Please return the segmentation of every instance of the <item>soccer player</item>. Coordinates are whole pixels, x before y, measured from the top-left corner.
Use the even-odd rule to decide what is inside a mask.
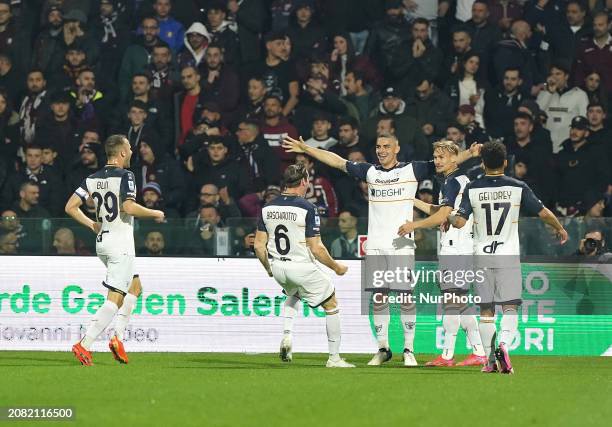
[[[413,233],[409,233],[403,236],[398,235],[399,228],[407,221],[412,221],[414,200],[419,182],[434,174],[435,170],[432,161],[415,161],[408,163],[400,163],[397,158],[400,148],[397,138],[390,134],[382,134],[376,140],[376,152],[380,165],[376,166],[366,163],[350,162],[334,153],[306,145],[302,139],[285,138],[283,145],[286,150],[297,153],[305,153],[327,165],[341,170],[358,179],[367,182],[369,198],[368,238],[366,255],[376,259],[382,257],[384,262],[393,263],[402,262],[404,267],[414,271],[414,255],[415,245]],[[371,366],[379,366],[393,358],[388,344],[389,304],[384,300],[379,302],[373,301],[373,319],[379,350],[367,364]],[[405,297],[400,307],[400,316],[404,334],[404,366],[416,366],[417,362],[414,356],[414,343],[416,316],[416,305]],[[478,154],[478,143],[456,156],[458,164]],[[404,288],[398,289],[400,294],[412,292],[413,284],[406,284]]]
[[[465,228],[446,227],[447,217],[457,209],[461,203],[463,190],[469,180],[457,167],[457,157],[460,151],[458,146],[451,141],[438,141],[433,144],[433,159],[436,171],[444,177],[439,196],[439,205],[428,204],[416,198],[415,207],[430,216],[424,220],[408,222],[400,227],[399,234],[404,235],[410,233],[419,228],[427,228],[442,225],[439,253],[439,272],[473,272],[473,245],[471,223],[471,216]],[[487,361],[483,347],[476,317],[472,307],[467,304],[460,304],[451,301],[445,304],[443,321],[444,337],[443,353],[425,365],[430,366],[453,366],[456,337],[460,326],[465,330],[473,351],[471,355],[456,365],[461,366],[483,366]],[[446,276],[441,275],[440,288],[442,292],[463,295],[469,293],[469,284],[444,280]]]
[[[315,206],[303,198],[309,185],[308,172],[302,163],[288,166],[283,176],[285,190],[280,196],[263,207],[255,238],[254,248],[257,256],[270,277],[274,278],[281,286],[288,297],[298,297],[313,307],[322,306],[325,311],[329,353],[326,368],[350,368],[355,367],[341,358],[339,352],[341,336],[339,311],[334,287],[330,279],[315,262],[315,259],[331,269],[338,275],[344,275],[348,268],[332,258],[320,239],[320,219]]]
[[[104,144],[108,163],[102,169],[86,178],[67,202],[65,211],[78,222],[96,233],[96,253],[107,269],[106,278],[102,283],[108,290],[107,298],[93,317],[82,340],[72,346],[72,351],[81,364],[88,366],[93,365],[91,347],[97,338],[111,322],[121,307],[133,279],[133,266],[135,253],[133,231],[133,217],[149,217],[161,222],[165,218],[162,211],[145,208],[135,202],[137,190],[133,173],[123,168],[129,167],[132,153],[128,139],[122,135],[111,135]],[[95,202],[97,222],[89,219],[79,208],[90,196]],[[120,350],[124,353],[122,344]]]
[[[499,372],[509,374],[514,372],[509,355],[508,348],[518,331],[518,315],[517,308],[521,304],[522,284],[518,227],[520,208],[531,214],[536,214],[556,231],[561,243],[565,244],[568,238],[568,233],[550,210],[545,207],[524,182],[505,176],[504,171],[507,165],[505,146],[499,142],[488,142],[481,147],[481,156],[485,170],[485,175],[469,183],[465,186],[460,206],[455,215],[450,215],[448,219],[453,226],[461,228],[467,224],[469,217],[473,215],[475,266],[484,270],[484,281],[476,280],[475,286],[481,301],[480,331],[486,354],[490,355],[487,365],[483,368],[483,372]],[[502,305],[501,330],[497,349],[493,352],[496,336],[494,312],[496,305]]]

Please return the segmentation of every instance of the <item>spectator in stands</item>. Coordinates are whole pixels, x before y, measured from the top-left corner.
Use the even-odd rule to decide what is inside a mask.
[[[241,162],[248,170],[252,182],[256,179],[261,179],[265,185],[277,185],[280,181],[280,161],[273,150],[268,143],[260,133],[259,123],[249,120],[244,120],[240,122],[236,131],[237,141],[240,146],[237,155],[237,161]]]
[[[146,256],[163,256],[165,248],[165,237],[163,233],[159,230],[154,230],[147,233],[144,242],[144,248],[140,251],[139,255]]]
[[[581,0],[570,0],[565,3],[565,19],[554,21],[544,19],[542,23],[545,30],[545,40],[550,43],[551,53],[555,60],[562,63],[567,67],[570,67],[574,61],[579,43],[582,39],[591,37],[591,28],[586,21],[586,6]],[[563,8],[563,3],[559,1],[559,6]]]
[[[330,250],[331,255],[335,258],[358,258],[359,254],[359,246],[357,225],[358,219],[351,210],[342,210],[338,217],[338,229],[341,235],[331,243]]]
[[[292,43],[292,58],[306,58],[312,55],[313,52],[319,52],[326,48],[327,39],[324,29],[315,21],[315,10],[314,1],[302,0],[294,3],[289,22],[287,33]]]
[[[245,218],[257,218],[261,217],[261,210],[263,206],[273,200],[281,194],[281,190],[279,186],[272,185],[265,187],[257,188],[258,183],[255,183],[255,192],[243,196],[239,201],[240,210]]]
[[[272,32],[267,35],[265,39],[265,44],[267,53],[265,59],[254,65],[250,72],[250,76],[261,76],[265,81],[268,94],[274,94],[280,99],[283,104],[282,114],[287,117],[294,109],[298,103],[299,87],[298,79],[294,63],[288,60],[287,35],[282,32]]]
[[[569,135],[569,125],[573,118],[577,116],[585,116],[588,104],[588,98],[585,92],[581,89],[577,87],[572,87],[569,83],[569,69],[562,64],[555,64],[550,67],[550,72],[548,76],[546,90],[541,91],[536,99],[539,106],[548,116],[547,127],[551,134],[551,138],[553,142],[553,149],[554,153],[558,153],[561,149],[562,145]]]
[[[491,0],[489,3],[489,22],[497,24],[501,31],[505,33],[508,33],[513,22],[519,19],[523,16],[523,2],[520,0]]]
[[[161,150],[152,141],[141,140],[137,147],[139,154],[139,158],[132,168],[135,172],[137,188],[141,188],[149,182],[154,182],[158,183],[164,196],[165,207],[171,208],[179,210],[183,202],[187,186],[187,181],[182,169],[176,160]]]
[[[240,96],[240,85],[238,75],[230,68],[225,63],[226,56],[223,49],[219,44],[213,43],[206,50],[204,66],[202,68],[202,77],[201,81],[202,89],[204,94],[203,99],[207,101],[215,102],[220,108],[222,113],[229,113],[235,111],[238,105]]]
[[[218,213],[221,217],[222,221],[226,222],[230,218],[239,218],[242,216],[240,210],[236,204],[234,199],[230,196],[226,186],[220,190],[214,183],[203,184],[199,191],[197,202],[189,201],[188,206],[192,209],[186,216],[186,220],[195,219],[199,219],[200,212],[200,208],[207,205],[211,205],[217,208]]]
[[[309,185],[304,196],[304,198],[314,204],[317,209],[320,216],[325,217],[336,217],[338,212],[337,198],[334,190],[329,181],[318,173],[314,161],[308,156],[304,154],[297,154],[295,160],[296,164],[303,164],[309,172]]]
[[[171,0],[155,0],[153,7],[155,11],[155,17],[159,26],[159,38],[165,42],[176,53],[183,44],[184,38],[184,29],[182,24],[171,16],[172,4]]]
[[[33,69],[28,72],[26,81],[27,87],[27,93],[20,102],[19,113],[19,117],[21,121],[20,132],[21,137],[24,143],[28,144],[33,142],[35,137],[35,127],[38,120],[44,115],[50,114],[47,86],[47,82],[43,73],[40,69]]]
[[[64,193],[61,178],[58,172],[52,168],[42,165],[42,150],[40,146],[30,145],[25,149],[26,161],[25,166],[20,170],[9,177],[2,194],[3,206],[7,207],[11,205],[18,197],[23,199],[24,195],[22,184],[28,182],[34,183],[36,188],[28,188],[26,204],[36,200],[30,205],[36,205],[40,202],[40,208],[54,216],[59,215],[62,210]],[[23,211],[30,211],[28,205],[24,204],[22,207]],[[24,217],[21,211],[17,210],[16,211],[20,217]]]
[[[80,148],[80,162],[74,167],[70,171],[66,180],[66,190],[70,193],[65,197],[68,197],[87,177],[100,169],[103,164],[100,157],[102,152],[102,148],[101,144],[91,143],[93,144],[85,143]]]
[[[190,66],[181,69],[181,78],[183,91],[174,95],[175,126],[176,140],[178,146],[182,145],[188,132],[193,128],[195,119],[200,116],[202,108],[203,99],[203,94],[201,88],[201,75],[197,68]]]
[[[541,89],[540,83],[544,82],[544,74],[539,63],[537,56],[539,52],[530,48],[530,40],[532,37],[532,31],[529,23],[523,20],[517,20],[512,24],[510,37],[499,42],[494,50],[493,59],[493,69],[492,77],[496,78],[492,83],[496,84],[503,81],[504,72],[509,68],[516,68],[521,70],[523,85],[524,90],[535,97]]]
[[[235,67],[239,66],[241,61],[240,42],[238,37],[236,24],[226,19],[227,15],[227,1],[221,0],[213,0],[209,5],[206,15],[207,30],[211,37],[211,42],[221,47],[226,63]]]
[[[557,169],[559,177],[557,181],[557,198],[559,206],[568,214],[577,212],[586,194],[592,191],[604,193],[610,183],[610,171],[606,152],[602,146],[589,141],[589,122],[584,116],[578,116],[571,119],[570,137],[563,142],[562,148],[557,157]]]
[[[136,163],[140,156],[138,148],[141,141],[147,141],[151,144],[161,147],[160,151],[163,151],[163,143],[154,128],[148,122],[148,105],[139,100],[135,100],[130,103],[127,115],[127,124],[119,131],[126,136],[132,148],[133,153],[132,158],[132,162]]]
[[[494,138],[506,138],[512,135],[512,131],[513,125],[512,121],[518,110],[519,104],[529,96],[522,91],[522,82],[520,69],[510,68],[505,71],[502,84],[486,92],[484,98],[484,120],[487,125],[487,133]]]
[[[18,245],[19,247],[18,237],[15,233],[11,232],[6,232],[0,231],[0,255],[14,255],[18,253]]]
[[[262,33],[266,27],[268,14],[264,0],[245,0],[239,1],[231,0],[227,2],[228,12],[228,18],[234,22],[237,27],[237,31],[240,44],[241,60],[243,65],[249,64],[258,60],[261,56],[260,42]]]
[[[103,131],[107,129],[111,108],[113,101],[112,96],[99,90],[96,84],[96,76],[92,68],[85,68],[79,71],[74,87],[69,93],[73,100],[74,110],[74,116],[78,127],[95,126]]]
[[[4,233],[11,232],[15,233],[18,237],[22,235],[23,226],[20,222],[19,218],[16,212],[12,210],[8,209],[0,212],[0,233]]]
[[[342,118],[337,122],[338,134],[338,142],[329,150],[337,154],[341,157],[346,158],[351,150],[360,147],[359,130],[357,121],[351,117],[347,116]]]
[[[376,109],[376,107],[380,100],[373,88],[366,84],[366,79],[362,72],[357,70],[349,70],[346,74],[342,87],[344,88],[345,95],[344,98],[355,106],[358,113],[358,118],[360,122],[365,122],[369,117],[371,112]]]
[[[40,191],[40,186],[34,181],[24,181],[19,185],[18,199],[12,205],[10,209],[16,213],[19,218],[29,219],[46,218],[51,216],[48,210],[39,205]]]
[[[392,87],[387,87],[383,93],[383,98],[378,107],[378,109],[373,116],[360,126],[360,134],[363,139],[363,143],[367,145],[367,149],[371,151],[374,146],[380,119],[393,119],[393,125],[400,143],[401,150],[399,156],[405,161],[423,159],[429,159],[431,150],[430,145],[418,125],[415,119],[407,114],[406,108],[406,104],[400,97],[396,89]]]
[[[469,148],[474,142],[484,143],[490,140],[490,137],[480,125],[477,120],[477,113],[472,105],[463,105],[458,108],[456,119],[457,121],[465,130],[466,142]]]
[[[97,42],[100,48],[99,66],[113,83],[117,75],[123,54],[129,42],[130,32],[126,22],[126,17],[122,16],[121,6],[117,0],[100,0],[99,11],[95,16],[91,24],[92,28],[92,36]]]
[[[204,205],[199,209],[199,213],[195,225],[195,233],[190,233],[190,238],[192,241],[190,245],[190,249],[193,254],[206,255],[216,255],[216,236],[217,228],[225,226],[216,206],[210,205]]]
[[[53,143],[49,141],[45,141],[40,143],[42,150],[42,161],[43,165],[52,166],[59,170],[63,170],[63,167],[60,165],[58,165],[58,153]]]
[[[14,65],[18,74],[26,72],[29,68],[29,62],[31,53],[30,34],[29,29],[18,26],[13,16],[11,4],[10,0],[2,0],[0,3],[0,52],[4,53],[10,57],[15,61]]]
[[[8,54],[0,52],[0,87],[5,89],[11,100],[17,100],[23,95],[24,87],[22,75],[13,65],[13,60]]]
[[[181,87],[181,77],[179,72],[173,68],[172,61],[172,53],[170,49],[167,45],[157,45],[153,47],[152,59],[151,63],[147,65],[147,71],[151,76],[152,96],[160,101],[164,105],[172,105],[174,93]]]
[[[581,89],[583,89],[587,95],[590,103],[598,103],[602,104],[607,111],[608,105],[608,95],[605,87],[602,83],[602,77],[598,72],[593,71],[588,74],[580,85]]]
[[[163,210],[166,218],[174,219],[179,217],[179,212],[175,209],[166,205],[162,189],[159,183],[154,181],[150,181],[143,185],[141,192],[141,199],[144,206],[150,209]]]
[[[267,89],[263,78],[258,76],[253,76],[248,80],[247,89],[247,98],[238,108],[234,116],[234,120],[240,120],[247,119],[259,121],[263,120],[263,101],[267,93]]]
[[[464,55],[467,53],[472,51],[470,34],[468,30],[459,26],[458,28],[454,29],[452,33],[452,52],[446,56],[443,62],[441,71],[439,73],[438,80],[440,87],[444,87],[447,81],[459,71],[460,64],[464,61]]]
[[[471,46],[474,52],[478,54],[481,60],[480,67],[480,76],[488,76],[489,63],[491,58],[490,54],[503,36],[497,24],[494,22],[489,21],[490,14],[489,5],[486,0],[477,0],[472,3],[471,18],[465,24],[471,35]]]
[[[423,133],[427,137],[431,139],[435,139],[444,135],[448,123],[454,120],[455,112],[454,114],[455,107],[449,97],[435,86],[432,77],[422,77],[418,82],[415,89],[415,94],[406,101],[406,111],[408,115],[415,118]]]
[[[178,64],[181,69],[187,66],[199,67],[203,62],[207,48],[212,38],[205,26],[199,22],[194,22],[188,29],[185,35],[183,46],[181,51],[178,55],[177,60]]]
[[[352,71],[357,72],[362,79],[362,86],[374,89],[379,89],[382,85],[382,77],[367,56],[363,55],[356,55],[351,38],[349,33],[342,32],[334,35],[331,40],[333,43],[333,49],[330,55],[330,64],[332,80],[336,80],[340,82],[346,82],[348,74]],[[348,86],[342,85],[340,89],[343,96],[348,95]]]
[[[63,20],[62,11],[60,7],[56,5],[50,5],[46,11],[46,21],[43,28],[36,38],[33,51],[32,59],[32,63],[34,67],[42,70],[45,75],[49,77],[49,72],[53,72],[52,64],[55,58],[53,56],[56,49],[55,45],[59,43],[63,28]]]
[[[55,255],[77,255],[77,252],[75,244],[75,237],[73,232],[68,228],[63,227],[58,229],[54,234],[53,242],[52,245],[55,250]]]
[[[478,72],[481,60],[479,55],[474,52],[469,52],[464,54],[456,73],[450,78],[445,87],[445,91],[457,109],[463,105],[469,105],[474,108],[476,121],[480,124],[481,127],[485,127],[483,115],[485,104],[484,97],[487,87],[487,83],[478,77]]]
[[[338,140],[330,135],[329,133],[332,127],[332,124],[328,115],[324,114],[318,114],[313,119],[311,137],[305,141],[307,145],[328,150],[337,144]]]
[[[527,177],[520,178],[528,183],[537,196],[545,205],[553,207],[554,197],[554,164],[552,152],[552,145],[550,141],[540,139],[533,133],[534,127],[534,120],[530,114],[522,112],[515,114],[513,129],[513,135],[509,136],[506,141],[507,151],[509,156],[514,156],[518,160],[522,160],[528,168],[528,172]]]
[[[594,103],[589,103],[587,110],[587,118],[589,122],[589,136],[588,138],[591,143],[599,144],[612,153],[612,133],[606,123],[607,113],[602,104]]]
[[[9,160],[13,160],[20,146],[19,130],[20,120],[19,115],[14,111],[8,94],[0,87],[0,142],[2,142],[2,146],[0,149],[0,155]]]
[[[598,12],[593,18],[593,37],[589,37],[582,40],[578,47],[576,57],[576,62],[574,74],[574,81],[575,85],[582,85],[589,74],[595,71],[601,80],[601,75],[608,76],[612,67],[612,37],[609,32],[609,27],[610,19],[607,13],[603,12]],[[605,84],[604,89],[606,95],[612,93],[612,78],[607,78],[603,83]]]
[[[53,74],[50,77],[49,87],[54,91],[72,89],[76,84],[77,78],[82,70],[90,68],[87,59],[85,50],[81,44],[75,43],[67,49],[63,66]]]
[[[293,155],[285,151],[281,146],[283,139],[287,136],[294,138],[298,138],[298,133],[294,126],[283,116],[282,102],[279,96],[272,94],[268,94],[264,101],[264,120],[261,126],[261,132],[268,145],[274,151],[274,155],[280,160],[280,173],[290,164],[293,163]]]
[[[247,193],[250,188],[249,176],[246,169],[234,160],[229,157],[229,150],[225,138],[221,137],[210,137],[207,150],[203,150],[194,156],[193,161],[195,182],[198,188],[204,184],[211,183],[215,184],[218,188],[226,190],[232,200],[237,200]]]
[[[155,46],[167,45],[159,36],[160,31],[159,24],[156,18],[151,16],[145,16],[141,22],[142,35],[137,38],[135,42],[127,47],[123,56],[119,72],[119,83],[120,96],[123,101],[128,98],[132,76],[136,73],[145,71],[148,66],[151,62],[151,55]]]

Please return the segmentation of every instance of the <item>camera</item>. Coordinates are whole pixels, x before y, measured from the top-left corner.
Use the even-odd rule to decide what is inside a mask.
[[[584,244],[585,252],[588,253],[596,252],[600,250],[601,248],[602,241],[591,238],[586,238]]]

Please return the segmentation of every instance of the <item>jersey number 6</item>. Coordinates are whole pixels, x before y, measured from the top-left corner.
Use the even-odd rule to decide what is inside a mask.
[[[286,233],[289,230],[283,225],[279,225],[275,228],[274,235],[274,239],[277,252],[281,255],[285,255],[289,253],[290,249],[290,242],[289,238]],[[281,241],[285,241],[282,248],[281,245]]]

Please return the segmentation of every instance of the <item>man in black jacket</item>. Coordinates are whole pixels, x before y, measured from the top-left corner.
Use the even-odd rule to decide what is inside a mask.
[[[414,95],[406,101],[406,111],[408,115],[414,117],[417,121],[425,136],[431,139],[435,139],[445,136],[446,129],[447,125],[455,119],[453,103],[448,96],[434,85],[432,77],[423,77],[416,87]]]
[[[520,103],[527,98],[521,90],[522,81],[521,76],[521,71],[517,68],[509,68],[505,70],[502,84],[491,90],[485,92],[484,115],[484,121],[486,125],[488,133],[494,138],[506,138],[512,135],[513,131],[513,119],[518,109]]]
[[[557,199],[559,206],[570,210],[577,209],[589,191],[594,191],[598,193],[604,193],[610,183],[610,174],[607,157],[603,147],[589,141],[589,122],[584,116],[575,116],[571,123],[570,132],[570,138],[563,142],[562,149],[558,154],[556,159],[558,176]]]
[[[496,44],[501,40],[502,35],[497,23],[489,23],[489,7],[487,2],[483,0],[476,0],[472,6],[472,18],[464,24],[470,33],[472,41],[471,44],[473,51],[479,54],[480,60],[479,72],[481,76],[488,76],[488,67],[490,59],[490,55]]]
[[[248,170],[251,183],[256,178],[262,179],[265,185],[278,185],[280,181],[280,160],[264,138],[259,133],[259,126],[258,122],[248,120],[244,120],[239,123],[236,133],[237,141],[239,145],[236,150],[236,159]]]

